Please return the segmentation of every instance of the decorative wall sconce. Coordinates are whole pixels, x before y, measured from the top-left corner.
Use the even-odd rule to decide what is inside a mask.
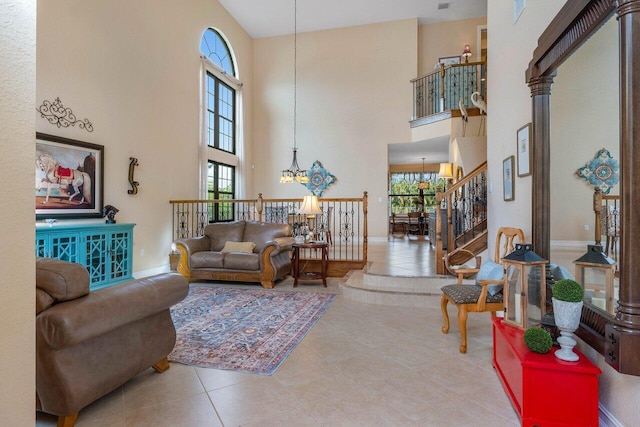
[[[134,195],[138,193],[138,188],[139,182],[135,181],[134,178],[134,168],[139,165],[138,162],[137,158],[130,157],[130,161],[128,178],[129,184],[130,184],[132,188],[126,192],[131,195]]]

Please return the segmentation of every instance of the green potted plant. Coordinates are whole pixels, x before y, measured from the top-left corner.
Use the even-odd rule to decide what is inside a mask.
[[[537,353],[544,354],[548,352],[551,348],[553,344],[552,338],[548,331],[540,327],[531,327],[525,331],[524,336],[524,341],[528,349],[532,351]]]
[[[559,328],[561,335],[558,339],[561,349],[555,352],[555,356],[562,360],[569,361],[577,361],[579,358],[577,354],[573,352],[576,342],[573,338],[573,333],[579,326],[583,303],[584,291],[581,285],[576,281],[569,279],[563,279],[556,282],[552,288],[552,299],[555,324]]]

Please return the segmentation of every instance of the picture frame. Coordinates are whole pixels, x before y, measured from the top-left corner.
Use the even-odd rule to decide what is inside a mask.
[[[532,171],[531,141],[532,127],[531,122],[519,128],[517,132],[517,173],[518,177],[523,177],[531,175]]]
[[[103,218],[104,165],[104,146],[96,144],[40,133],[36,133],[35,176],[35,203],[36,219],[61,218]]]
[[[513,171],[514,167],[514,156],[510,156],[503,160],[503,197],[504,201],[513,201],[515,198],[514,184],[515,184]]]
[[[459,56],[450,56],[446,57],[441,57],[438,59],[438,63],[444,65],[442,66],[447,66],[461,63],[461,57]]]

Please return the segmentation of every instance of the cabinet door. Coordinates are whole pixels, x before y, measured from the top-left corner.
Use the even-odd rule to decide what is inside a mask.
[[[53,233],[49,236],[49,240],[48,244],[49,248],[46,255],[48,257],[55,258],[66,261],[77,263],[81,262],[79,250],[79,235],[75,233]]]
[[[111,279],[117,279],[126,278],[131,275],[131,267],[132,263],[131,256],[131,232],[127,230],[111,232],[109,236],[110,258]]]
[[[85,241],[86,259],[85,266],[89,273],[90,281],[91,285],[99,284],[108,281],[110,277],[109,261],[109,250],[107,237],[108,233],[105,231],[97,231],[95,232],[87,233],[85,236]]]
[[[39,257],[47,257],[48,251],[48,236],[43,236],[36,234],[36,239],[35,246],[36,256]]]

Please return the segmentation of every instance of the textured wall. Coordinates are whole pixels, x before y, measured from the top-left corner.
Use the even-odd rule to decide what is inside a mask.
[[[35,134],[34,113],[36,77],[35,39],[36,35],[36,0],[10,1],[0,0],[0,134],[0,195],[2,202],[0,213],[0,223],[2,227],[0,250],[0,270],[2,274],[2,295],[0,305],[0,424],[4,426],[18,426],[35,425],[34,401],[35,391],[34,380],[35,372],[34,303],[35,299],[34,274],[34,243],[33,210]]]

